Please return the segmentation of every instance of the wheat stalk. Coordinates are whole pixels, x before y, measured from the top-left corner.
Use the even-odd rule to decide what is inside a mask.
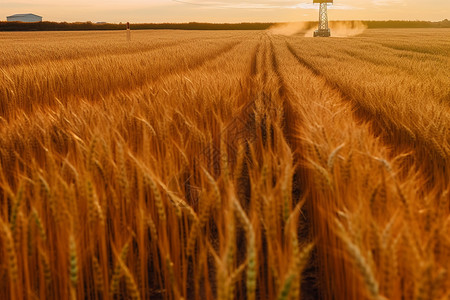
[[[104,283],[104,279],[103,272],[99,263],[96,257],[93,257],[92,261],[93,267],[93,275],[95,286],[98,291],[103,291]]]
[[[162,223],[166,221],[166,214],[164,205],[162,197],[159,189],[155,182],[149,174],[144,174],[144,180],[145,184],[149,186],[153,194],[155,200],[155,204],[157,208],[157,212],[159,217],[159,219]]]
[[[110,284],[110,293],[111,297],[115,295],[118,291],[119,286],[119,282],[122,276],[122,270],[120,262],[125,262],[126,259],[128,254],[129,248],[129,244],[127,241],[123,247],[121,251],[120,256],[116,259],[118,259],[118,262],[116,262]]]
[[[289,296],[291,289],[292,283],[295,277],[292,273],[291,275],[287,276],[288,277],[284,280],[283,285],[281,289],[277,298],[279,300],[287,300]]]
[[[334,172],[334,165],[336,157],[343,148],[344,148],[345,144],[346,143],[343,143],[334,150],[333,151],[330,155],[328,159],[328,163],[327,163],[330,174],[333,174]]]
[[[76,289],[77,288],[78,280],[78,270],[79,272],[78,266],[77,249],[74,237],[75,236],[71,235],[69,237],[69,273],[70,281],[72,288]]]
[[[47,255],[41,250],[38,251],[40,259],[40,260],[43,266],[44,275],[46,286],[50,286],[52,282],[52,275],[51,268]]]
[[[372,270],[358,247],[352,243],[350,239],[345,232],[343,226],[340,222],[336,220],[336,224],[339,230],[338,234],[344,243],[346,249],[350,255],[350,257],[360,273],[363,279],[363,281],[372,299],[379,299],[379,286],[372,271]]]
[[[16,283],[18,281],[19,277],[19,271],[18,267],[17,256],[14,246],[14,242],[12,237],[10,228],[4,223],[2,219],[0,219],[1,224],[3,233],[4,245],[6,252],[8,271],[10,278],[10,279],[12,283]]]
[[[237,199],[233,195],[232,202],[237,213],[238,217],[244,225],[247,233],[247,274],[246,272],[247,299],[254,300],[256,296],[256,284],[257,286],[256,277],[256,269],[257,259],[256,254],[255,235],[253,227]]]
[[[32,212],[31,215],[34,220],[36,225],[38,229],[39,235],[42,241],[45,242],[47,239],[46,231],[37,211],[35,208],[32,208]]]
[[[23,184],[21,184],[18,191],[16,196],[14,198],[13,208],[12,209],[10,219],[11,229],[11,231],[14,235],[16,225],[16,221],[17,215],[21,205],[23,198],[24,189]]]
[[[137,300],[141,299],[137,284],[136,283],[130,271],[123,261],[122,261],[120,257],[118,257],[118,265],[121,269],[121,273],[122,272],[125,279],[127,289],[130,293],[131,299],[136,300]]]

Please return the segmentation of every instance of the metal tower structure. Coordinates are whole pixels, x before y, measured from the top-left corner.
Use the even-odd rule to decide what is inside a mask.
[[[328,19],[327,4],[329,3],[333,3],[333,0],[313,0],[313,3],[320,3],[319,18],[319,24],[318,28],[319,29],[314,32],[314,37],[330,37],[331,35],[330,28],[329,30],[328,23]]]

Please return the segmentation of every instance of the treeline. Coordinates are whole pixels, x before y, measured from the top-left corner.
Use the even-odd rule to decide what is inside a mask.
[[[39,31],[45,31],[96,30],[122,30],[126,29],[126,24],[122,23],[118,24],[114,23],[98,24],[89,22],[81,23],[71,23],[63,22],[59,23],[53,22],[38,22],[34,23],[12,22],[0,22],[0,31],[30,31],[34,30]],[[141,23],[131,24],[130,26],[132,30],[157,29],[191,30],[265,30],[272,26],[275,23],[240,23],[232,24],[200,23],[192,22],[190,23]]]
[[[12,22],[0,22],[0,31],[56,31],[99,30],[125,30],[126,24],[118,23],[112,23],[100,24],[89,22],[78,22],[74,23],[60,22],[38,22],[34,23]],[[225,23],[220,24],[216,23],[200,23],[192,22],[190,23],[141,23],[131,24],[131,29],[135,30],[154,29],[195,30],[266,30],[277,23],[235,23],[231,24]],[[439,22],[419,21],[362,21],[369,28],[450,28],[450,21],[447,19]],[[309,22],[311,27],[317,25],[317,22]]]
[[[439,22],[419,21],[365,21],[362,22],[369,28],[374,28],[372,29],[381,28],[450,28],[450,21],[447,19]]]

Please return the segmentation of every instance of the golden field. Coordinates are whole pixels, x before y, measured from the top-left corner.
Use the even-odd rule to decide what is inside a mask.
[[[88,32],[0,33],[0,266],[0,299],[357,299],[450,299],[450,29],[401,29],[395,30],[368,30],[356,37],[320,39],[276,35],[262,31],[133,31],[131,42],[127,42],[125,32]]]

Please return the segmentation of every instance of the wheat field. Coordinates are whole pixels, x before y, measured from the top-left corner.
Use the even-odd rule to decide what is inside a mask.
[[[356,37],[320,39],[275,35],[265,31],[132,31],[132,40],[127,42],[125,32],[48,32],[0,33],[0,272],[0,299],[293,299],[418,299],[450,300],[450,29],[386,29],[368,31]]]

